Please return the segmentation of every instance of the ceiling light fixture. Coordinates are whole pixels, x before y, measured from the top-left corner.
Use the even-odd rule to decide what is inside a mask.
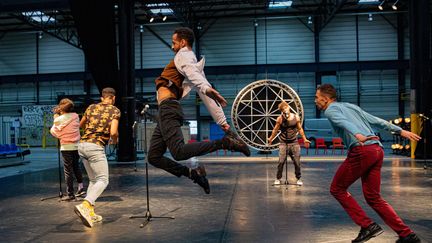
[[[392,6],[393,11],[394,10],[397,10],[398,9],[396,5],[397,4],[399,0],[396,0]]]
[[[308,19],[308,23],[310,26],[313,22],[312,21],[312,16],[309,16]]]
[[[167,17],[166,15],[165,15],[161,12],[160,11],[157,15],[159,19],[160,18],[164,23],[166,21]]]
[[[259,25],[257,20],[255,18],[254,21],[254,27],[258,27],[258,25]]]
[[[379,4],[378,9],[382,11],[384,9],[383,5],[384,5],[385,0],[384,0]]]

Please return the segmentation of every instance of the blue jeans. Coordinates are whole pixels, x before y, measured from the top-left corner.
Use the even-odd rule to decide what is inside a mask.
[[[108,162],[105,153],[104,148],[97,144],[84,142],[85,143],[79,143],[78,148],[79,155],[82,159],[89,178],[89,185],[87,191],[87,195],[85,199],[93,205],[95,204],[96,199],[100,196],[107,186],[109,182]]]

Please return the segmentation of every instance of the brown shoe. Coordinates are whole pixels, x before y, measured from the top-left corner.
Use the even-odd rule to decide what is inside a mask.
[[[222,148],[225,149],[233,151],[241,152],[242,153],[246,156],[249,157],[251,153],[249,148],[247,144],[241,140],[241,139],[238,135],[231,131],[228,131],[222,139],[221,141],[222,143]]]
[[[204,166],[200,165],[196,168],[191,170],[191,180],[195,183],[196,183],[203,188],[206,194],[209,194],[210,192],[210,188],[209,183],[206,177],[206,172]]]

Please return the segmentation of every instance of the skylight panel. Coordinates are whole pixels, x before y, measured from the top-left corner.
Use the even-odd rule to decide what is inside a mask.
[[[270,1],[269,4],[269,8],[272,9],[283,8],[287,8],[292,6],[293,1],[287,1],[279,0],[281,1],[276,0],[274,1]]]
[[[376,4],[380,2],[380,0],[359,0],[358,3],[361,4]]]
[[[152,4],[146,4],[147,7],[151,9],[150,10],[153,14],[157,14],[160,13],[165,15],[174,13],[172,12],[174,11],[170,8],[169,7],[168,3],[156,3]]]
[[[29,17],[34,21],[41,23],[51,22],[55,22],[55,18],[52,17],[44,14],[43,12],[39,11],[34,11],[30,12],[22,12],[22,15],[28,17]]]

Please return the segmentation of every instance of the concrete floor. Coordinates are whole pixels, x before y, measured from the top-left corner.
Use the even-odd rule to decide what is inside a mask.
[[[206,195],[200,187],[185,178],[178,178],[153,167],[149,166],[150,210],[153,216],[172,216],[176,219],[154,219],[141,229],[140,225],[145,219],[129,219],[130,215],[146,213],[145,163],[138,160],[137,172],[132,163],[124,164],[110,163],[110,184],[97,202],[96,212],[104,217],[104,222],[90,229],[84,226],[74,213],[72,208],[80,202],[60,202],[56,199],[41,201],[42,197],[57,196],[59,191],[56,150],[33,149],[29,164],[12,167],[0,168],[0,242],[322,242],[349,242],[358,235],[359,228],[351,220],[329,192],[329,186],[334,173],[343,160],[344,156],[302,156],[304,186],[272,186],[276,170],[277,160],[276,156],[246,158],[237,156],[206,156],[184,162],[188,164],[202,163],[206,166],[212,194]],[[421,238],[423,242],[432,242],[432,170],[423,168],[424,162],[389,154],[386,158],[382,172],[382,195],[395,209],[401,217]],[[370,216],[384,228],[385,232],[368,242],[395,242],[397,236],[365,203],[360,190],[360,183],[356,182],[350,191]],[[288,180],[294,183],[293,165],[288,166]]]

